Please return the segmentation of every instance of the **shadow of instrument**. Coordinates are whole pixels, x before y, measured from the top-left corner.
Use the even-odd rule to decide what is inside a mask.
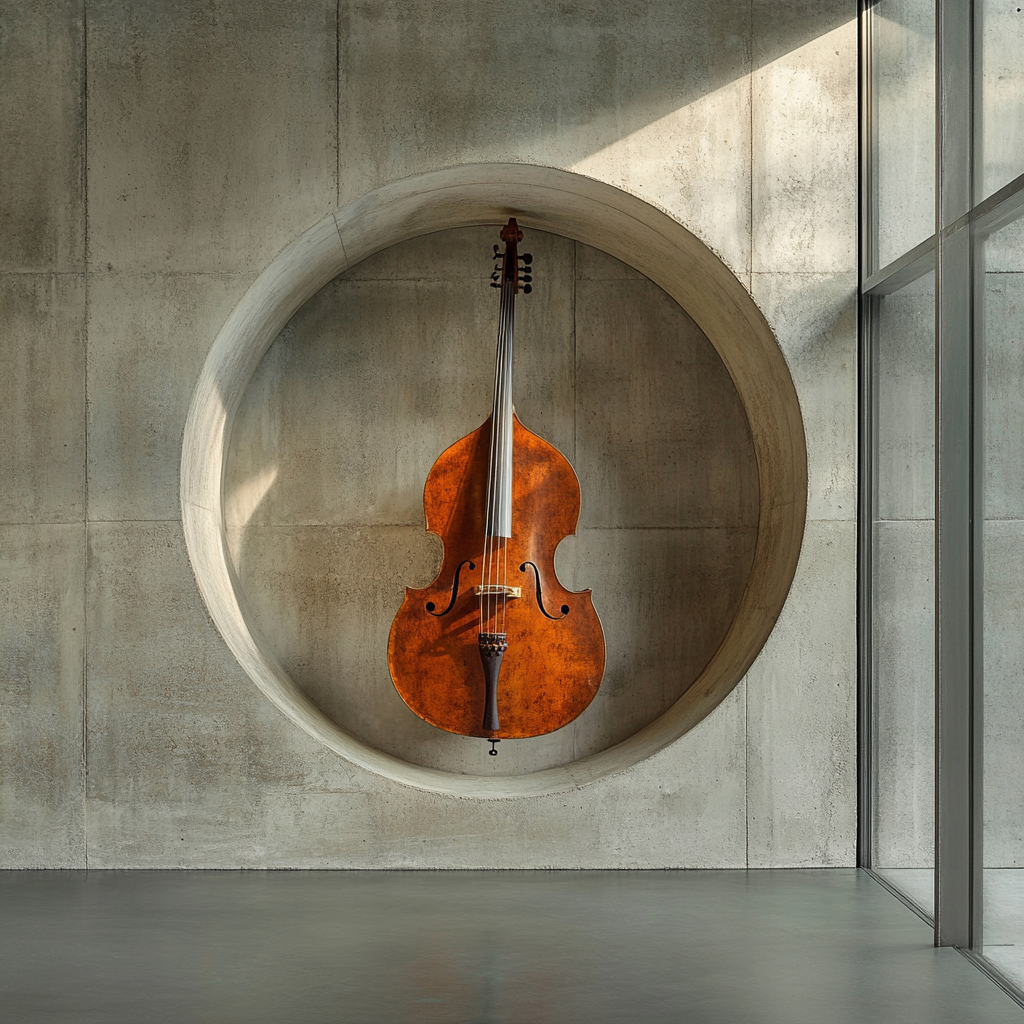
[[[426,589],[409,589],[391,627],[387,657],[394,686],[411,710],[430,724],[452,733],[483,737],[494,741],[543,735],[567,725],[589,705],[601,684],[605,661],[604,634],[589,591],[571,592],[561,586],[554,572],[554,552],[560,540],[576,531],[580,507],[580,487],[572,467],[560,452],[521,424],[512,406],[513,332],[515,293],[530,291],[530,256],[516,253],[523,234],[512,218],[500,234],[506,250],[493,256],[502,262],[491,278],[501,294],[492,415],[476,430],[441,453],[425,480],[424,503],[427,530],[442,537],[445,558],[437,578]]]

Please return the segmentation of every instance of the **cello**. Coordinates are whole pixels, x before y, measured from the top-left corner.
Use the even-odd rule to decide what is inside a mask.
[[[423,488],[426,529],[441,536],[445,555],[436,579],[424,589],[407,589],[388,636],[388,665],[394,685],[409,708],[428,723],[448,732],[489,739],[493,755],[499,739],[538,736],[566,726],[589,705],[601,684],[605,662],[604,634],[589,590],[574,593],[563,588],[554,571],[554,550],[564,537],[575,533],[580,511],[580,486],[571,465],[556,448],[521,425],[512,403],[514,302],[517,293],[531,291],[531,256],[517,254],[523,234],[513,217],[501,231],[504,253],[495,244],[492,286],[501,290],[492,415],[476,430],[449,447],[436,459]]]

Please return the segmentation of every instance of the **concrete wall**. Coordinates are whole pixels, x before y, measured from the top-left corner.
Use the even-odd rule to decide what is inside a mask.
[[[855,829],[854,639],[856,5],[816,2],[565,6],[528,18],[519,7],[426,1],[400,4],[311,3],[0,3],[0,128],[4,134],[2,286],[4,462],[0,724],[0,855],[7,866],[743,866],[852,864]],[[570,793],[490,802],[425,794],[365,773],[328,752],[284,719],[244,676],[210,623],[191,577],[180,528],[177,491],[181,431],[192,388],[214,334],[261,268],[305,227],[375,186],[415,172],[475,161],[524,161],[572,169],[619,186],[668,211],[714,248],[747,286],[777,332],[800,396],[809,443],[809,519],[791,599],[759,659],[722,707],[674,745],[630,770]],[[254,432],[280,356],[272,352],[247,400],[248,422]],[[254,569],[249,589],[280,601],[285,590],[260,584],[259,558],[239,559]],[[287,375],[280,387],[302,389],[314,380]],[[320,297],[296,318],[315,317]]]

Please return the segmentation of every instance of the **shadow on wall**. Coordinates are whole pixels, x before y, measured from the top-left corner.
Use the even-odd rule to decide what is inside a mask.
[[[325,714],[374,747],[418,764],[472,774],[522,773],[566,763],[614,745],[655,719],[678,699],[716,651],[737,609],[753,556],[758,516],[758,479],[749,427],[728,372],[708,340],[679,306],[646,278],[599,251],[562,237],[531,231],[523,247],[534,253],[534,293],[517,304],[515,401],[522,421],[565,453],[580,476],[583,505],[579,534],[560,545],[557,563],[561,580],[574,589],[592,587],[608,640],[608,669],[598,698],[576,722],[550,736],[504,743],[499,759],[486,757],[487,742],[442,733],[413,716],[393,689],[386,664],[387,635],[406,586],[423,586],[433,578],[441,561],[441,543],[424,532],[422,493],[427,472],[443,448],[478,427],[490,411],[498,301],[487,283],[498,226],[438,232],[383,251],[339,277],[300,309],[265,356],[238,410],[228,456],[224,506],[233,558],[256,625],[297,684]]]
[[[853,21],[857,9],[825,0],[785,3],[756,0],[719,4],[660,2],[602,5],[567,3],[546,11],[544,18],[527,18],[516,5],[447,5],[440,19],[435,0],[416,0],[384,7],[342,2],[340,27],[341,124],[346,143],[381,181],[407,174],[406,153],[412,156],[419,170],[455,154],[465,163],[478,148],[492,160],[506,138],[523,147],[522,160],[542,152],[540,163],[571,167],[577,162]],[[363,99],[371,90],[389,114],[386,124],[365,116],[365,110],[344,110],[345,98]],[[372,48],[361,44],[366,37],[374,39]]]
[[[809,178],[844,178],[844,186],[854,187],[853,164],[837,171],[830,148],[808,143],[828,133],[835,106],[842,108],[855,86],[854,78],[815,80],[815,55],[752,81],[748,76],[811,43],[834,59],[828,35],[856,18],[856,5],[829,2],[769,3],[765,0],[726,3],[560,4],[533,20],[514,5],[464,4],[445,8],[446,18],[438,19],[436,3],[423,1],[378,8],[343,3],[340,40],[339,205],[413,173],[460,164],[503,161],[559,167],[606,181],[660,205],[704,240],[738,273],[748,271],[752,220],[750,166],[769,187],[778,178],[800,193]],[[784,203],[785,210],[768,209],[765,230],[826,259],[849,244],[843,224],[811,223]],[[820,126],[806,132],[809,98]],[[755,112],[751,108],[751,88],[766,97]],[[386,118],[366,117],[367,105],[389,112]]]

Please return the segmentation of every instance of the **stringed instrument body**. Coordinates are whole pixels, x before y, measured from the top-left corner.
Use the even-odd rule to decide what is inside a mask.
[[[576,531],[580,508],[580,488],[572,466],[558,450],[520,424],[511,403],[513,302],[521,286],[516,244],[523,236],[512,219],[501,234],[506,243],[500,276],[501,296],[493,413],[479,428],[443,451],[428,474],[424,491],[425,526],[444,541],[444,559],[438,576],[426,589],[408,589],[389,633],[388,662],[394,685],[408,706],[424,720],[445,731],[494,740],[542,735],[567,725],[589,705],[600,686],[605,664],[604,635],[590,592],[565,590],[554,573],[554,552],[560,540]]]

